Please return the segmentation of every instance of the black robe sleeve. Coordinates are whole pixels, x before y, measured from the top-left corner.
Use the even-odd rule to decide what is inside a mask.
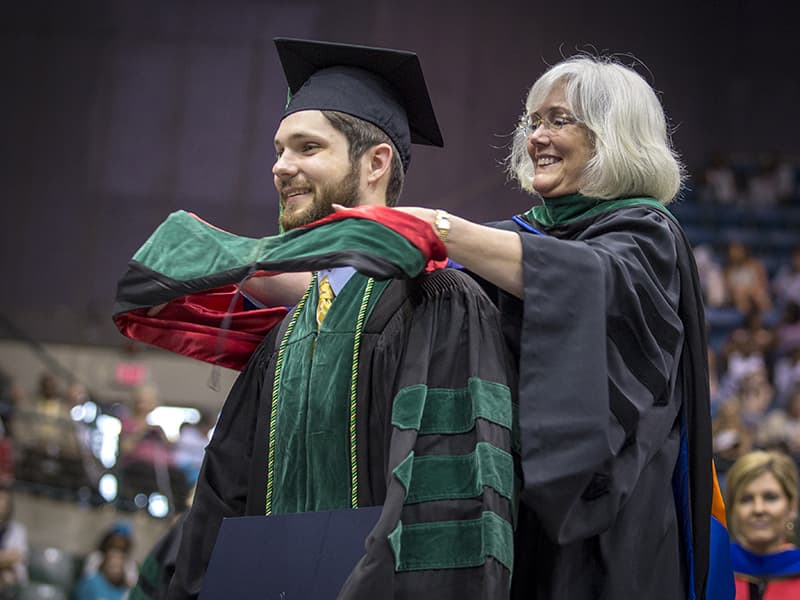
[[[369,368],[371,444],[383,444],[381,465],[370,465],[384,487],[383,510],[378,523],[366,541],[366,553],[342,589],[339,598],[372,600],[386,598],[498,599],[508,597],[513,559],[513,501],[515,482],[512,454],[512,416],[516,374],[501,331],[499,312],[476,283],[462,273],[446,269],[410,283],[410,296],[378,337]]]
[[[686,596],[688,563],[683,548],[679,511],[671,485],[681,446],[681,412],[692,390],[684,385],[686,325],[681,315],[682,275],[679,266],[678,238],[668,215],[651,208],[635,207],[606,213],[552,232],[552,237],[522,234],[524,293],[519,329],[521,460],[524,480],[519,518],[517,588],[525,591],[514,597],[570,598],[575,599],[637,597],[655,599],[677,598]]]
[[[521,338],[520,378],[522,459],[525,483],[522,499],[535,510],[550,538],[562,544],[586,538],[609,529],[637,486],[643,472],[654,467],[653,458],[666,450],[671,459],[677,457],[676,421],[681,402],[673,393],[683,336],[683,326],[677,312],[680,290],[675,240],[664,214],[645,209],[634,209],[602,217],[571,240],[522,234],[525,296]],[[671,469],[658,474],[664,481],[663,490],[669,491]]]
[[[248,492],[252,484],[249,480],[253,463],[259,461],[266,448],[255,448],[254,443],[263,383],[275,338],[274,332],[267,336],[252,356],[232,387],[218,420],[212,439],[206,449],[192,504],[184,521],[181,542],[174,573],[169,589],[168,599],[172,600],[196,598],[200,591],[222,519],[246,514]]]

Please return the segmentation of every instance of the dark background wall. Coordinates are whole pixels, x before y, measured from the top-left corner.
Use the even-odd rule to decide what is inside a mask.
[[[531,200],[508,183],[500,165],[527,88],[546,66],[579,49],[629,53],[644,62],[676,129],[673,139],[688,165],[696,171],[716,149],[753,155],[773,151],[796,156],[800,86],[795,60],[800,46],[791,3],[742,1],[670,2],[575,1],[566,3],[525,2],[297,0],[292,2],[229,0],[76,0],[6,2],[0,17],[0,93],[2,228],[0,315],[37,340],[113,344],[121,342],[108,318],[116,281],[131,254],[172,209],[187,209],[228,230],[251,236],[275,234],[277,209],[271,175],[273,135],[287,90],[271,40],[279,35],[412,49],[420,55],[446,142],[446,150],[416,148],[403,203],[438,206],[478,220],[497,219],[526,208]]]

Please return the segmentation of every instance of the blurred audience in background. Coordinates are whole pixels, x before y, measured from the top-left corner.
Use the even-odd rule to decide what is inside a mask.
[[[747,197],[752,205],[760,207],[773,207],[786,202],[790,199],[794,190],[794,172],[791,164],[783,160],[777,155],[771,154],[761,157],[747,181]]]
[[[36,393],[34,397],[35,409],[37,413],[55,418],[63,416],[62,406],[63,406],[61,387],[60,383],[57,377],[49,372],[44,372],[40,376]]]
[[[720,362],[723,384],[732,388],[738,386],[743,378],[754,372],[766,370],[769,364],[768,355],[774,344],[775,338],[775,331],[762,327],[759,313],[752,313],[741,326],[732,330],[721,351]]]
[[[180,427],[179,437],[174,447],[173,458],[174,463],[183,473],[189,485],[195,485],[202,463],[206,446],[210,439],[214,421],[206,410],[200,410],[200,420],[196,423],[184,422]]]
[[[771,153],[759,156],[729,155],[719,151],[713,155],[697,180],[699,186],[674,210],[695,245],[695,255],[703,288],[710,344],[709,381],[712,393],[712,414],[714,421],[714,448],[721,479],[735,460],[753,449],[778,449],[800,462],[800,160]]]
[[[800,384],[800,345],[787,350],[776,358],[774,370],[774,379],[776,390],[776,404],[779,406],[785,406],[789,402],[789,398],[794,387]]]
[[[698,176],[698,198],[700,202],[718,206],[723,209],[727,207],[777,207],[789,205],[797,199],[798,191],[797,162],[775,153],[768,153],[758,157],[746,156],[732,157],[723,152],[714,152]]]
[[[0,482],[14,479],[14,459],[12,433],[12,424],[17,405],[22,391],[10,375],[0,368]]]
[[[712,155],[707,166],[701,174],[700,185],[700,197],[703,202],[718,204],[722,206],[738,204],[741,193],[741,186],[727,157],[721,151]]]
[[[138,568],[131,556],[133,545],[133,538],[130,526],[124,523],[115,523],[102,537],[96,550],[89,554],[85,559],[83,575],[78,581],[74,594],[74,600],[123,600],[135,583],[138,576]]]
[[[722,267],[716,258],[712,247],[706,244],[702,244],[694,247],[694,253],[706,306],[713,307],[720,307],[728,304],[728,291]]]
[[[152,385],[141,385],[133,389],[131,413],[121,415],[120,454],[118,469],[121,499],[141,507],[144,498],[156,493],[163,495],[170,506],[174,507],[182,505],[192,484],[181,469],[176,465],[174,453],[176,449],[175,443],[170,440],[164,428],[155,422],[154,412],[161,407],[156,387]]]
[[[779,267],[773,281],[773,292],[778,307],[785,308],[792,302],[795,306],[800,306],[800,246],[797,246],[792,252],[790,260]]]
[[[21,386],[15,380],[12,374],[8,373],[5,369],[0,369],[0,422],[6,435],[12,436],[12,423],[15,412],[22,399],[24,393]]]
[[[11,591],[26,583],[28,579],[27,563],[28,557],[28,547],[27,530],[25,525],[13,519],[14,509],[14,502],[11,481],[0,481],[0,597],[9,596]]]
[[[46,454],[56,457],[61,454],[63,433],[66,424],[70,423],[69,409],[63,396],[61,385],[57,377],[49,372],[43,372],[40,377],[37,391],[34,397],[34,407],[35,419],[29,422],[31,427],[25,432],[25,436],[35,436],[37,443]]]
[[[774,402],[774,389],[769,380],[767,371],[764,367],[750,372],[740,380],[738,388],[738,395],[741,408],[742,419],[745,425],[752,431],[756,430],[764,418],[767,412]]]
[[[723,272],[728,293],[735,308],[742,314],[761,313],[769,311],[772,306],[769,281],[766,268],[762,260],[752,255],[749,247],[741,241],[733,240],[728,244]]]
[[[122,464],[126,465],[139,462],[149,464],[161,464],[166,465],[171,463],[172,445],[161,426],[148,423],[148,415],[159,406],[158,393],[156,388],[151,385],[141,385],[134,389],[132,397],[132,409],[130,414],[121,416],[120,455]]]
[[[717,470],[721,485],[723,484],[727,470],[738,458],[752,449],[753,445],[753,435],[750,430],[745,424],[742,415],[741,404],[738,397],[734,397],[721,405],[712,424],[712,438]]]
[[[770,448],[782,450],[791,456],[800,465],[800,381],[794,385],[785,405],[776,407],[769,411],[764,418],[758,425],[756,431],[756,443],[761,448]]]

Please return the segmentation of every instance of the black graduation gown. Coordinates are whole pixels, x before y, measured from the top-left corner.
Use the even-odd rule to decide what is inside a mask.
[[[501,297],[504,326],[519,360],[521,461],[524,480],[520,506],[513,597],[526,599],[615,600],[631,598],[675,600],[688,597],[688,571],[679,515],[671,484],[680,447],[682,408],[687,421],[695,562],[698,598],[702,596],[707,560],[707,538],[710,515],[711,464],[706,360],[701,299],[697,291],[697,278],[683,234],[669,216],[657,209],[643,206],[617,209],[547,230],[549,237],[522,232],[524,301]],[[519,225],[509,220],[495,226],[519,232]]]
[[[476,284],[461,272],[443,270],[408,280],[396,280],[384,291],[366,323],[360,349],[356,415],[358,506],[383,505],[382,517],[366,541],[366,552],[346,583],[339,597],[350,599],[409,598],[508,598],[513,557],[512,529],[513,463],[511,456],[512,396],[516,388],[514,368],[501,332],[499,311]],[[277,344],[285,325],[266,336],[235,383],[224,406],[205,457],[192,506],[187,516],[169,599],[192,598],[199,592],[222,517],[264,514],[269,420]],[[477,461],[477,468],[447,484],[436,476],[436,461],[442,457],[487,455],[491,458]],[[396,409],[398,393],[439,390],[438,402],[430,393],[422,401],[417,425],[412,425]],[[400,471],[410,474],[413,463],[413,476],[402,485]],[[481,405],[476,398],[488,392],[489,404]],[[389,541],[402,538],[402,551]],[[447,426],[465,418],[462,428]]]

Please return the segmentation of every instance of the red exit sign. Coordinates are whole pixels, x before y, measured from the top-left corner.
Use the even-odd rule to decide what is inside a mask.
[[[123,362],[116,364],[114,378],[116,383],[121,385],[132,386],[139,385],[145,382],[147,373],[147,368],[143,363]]]

